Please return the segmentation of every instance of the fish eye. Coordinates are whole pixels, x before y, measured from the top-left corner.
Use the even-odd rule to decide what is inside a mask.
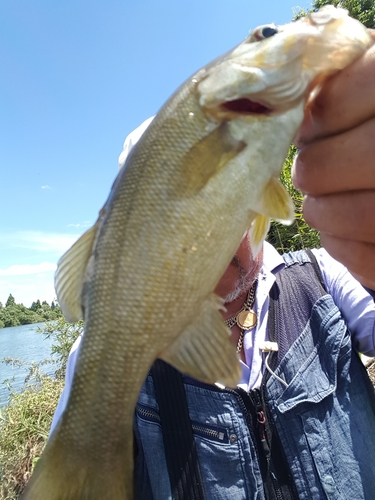
[[[268,27],[264,27],[261,32],[263,37],[265,38],[269,38],[279,32],[278,31],[276,28],[277,27],[266,26]]]
[[[255,42],[261,41],[267,38],[269,38],[273,36],[278,33],[278,29],[275,24],[272,24],[268,25],[264,25],[260,26],[255,29],[254,30],[247,39],[246,41],[250,43]]]

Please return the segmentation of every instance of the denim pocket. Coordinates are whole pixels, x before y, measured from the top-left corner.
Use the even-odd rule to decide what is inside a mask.
[[[339,360],[343,362],[350,360],[351,352],[351,341],[349,333],[338,309],[333,303],[331,297],[324,296],[316,302],[312,310],[310,319],[304,330],[291,347],[275,371],[276,375],[285,381],[284,386],[277,379],[271,376],[267,384],[268,389],[272,399],[276,401],[275,407],[282,413],[286,413],[301,404],[312,403],[319,403],[335,391],[337,386]]]
[[[228,444],[229,442],[228,432],[225,428],[216,426],[208,425],[208,424],[192,420],[191,423],[194,436],[212,441],[218,443],[223,443]],[[161,425],[160,417],[158,412],[153,408],[149,406],[142,404],[138,403],[136,407],[136,415],[141,419],[145,421],[150,422]]]
[[[189,379],[189,382],[185,381],[185,387],[192,426],[205,493],[206,500],[245,500],[249,498],[264,500],[262,481],[256,451],[249,434],[244,415],[235,395]],[[158,406],[155,399],[151,377],[148,377],[141,391],[135,414],[135,425],[137,438],[141,443],[143,458],[148,475],[151,490],[155,499],[170,500],[171,494],[164,449],[161,423]]]

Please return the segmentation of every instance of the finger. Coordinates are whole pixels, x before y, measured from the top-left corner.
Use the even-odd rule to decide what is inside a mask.
[[[375,117],[356,128],[332,137],[314,142],[302,149],[295,159],[292,169],[293,182],[302,192],[316,196],[335,192],[368,189],[375,189],[375,167],[374,163],[375,153]]]
[[[334,258],[346,266],[353,276],[363,285],[375,291],[375,245],[367,243],[363,243],[347,239],[336,238],[336,237],[321,232],[321,242],[324,247],[330,254]]]
[[[304,199],[303,208],[303,214],[306,221],[310,226],[337,238],[348,239],[362,242],[375,243],[375,219],[373,207],[375,206],[375,191],[355,191],[317,197],[308,196]]]
[[[295,140],[295,144],[300,148],[318,138],[328,135],[332,135],[349,129],[371,118],[375,113],[375,94],[374,90],[375,72],[375,46],[373,46],[359,59],[349,66],[327,80],[314,98],[308,105],[303,123]]]

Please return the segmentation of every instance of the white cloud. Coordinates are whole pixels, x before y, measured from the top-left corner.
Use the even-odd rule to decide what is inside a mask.
[[[0,235],[0,243],[2,247],[26,249],[41,252],[53,252],[61,255],[64,252],[78,239],[79,235],[75,234],[51,233],[32,231],[19,231],[13,233]]]
[[[14,296],[16,303],[23,303],[25,306],[30,307],[32,303],[38,299],[42,301],[45,300],[49,303],[56,299],[56,294],[54,288],[54,271],[52,270],[31,274],[17,274],[0,276],[0,302],[5,304],[10,293]]]
[[[54,274],[58,260],[72,245],[79,238],[81,231],[77,230],[75,235],[73,230],[69,233],[57,233],[37,231],[26,231],[4,232],[0,233],[0,302],[5,303],[10,293],[14,296],[17,303],[22,303],[28,307],[36,300],[45,300],[49,303],[56,298],[54,287]]]
[[[41,189],[50,189],[52,188],[48,185],[43,185],[42,184]]]
[[[0,276],[16,276],[33,275],[43,273],[50,271],[55,271],[56,267],[56,263],[47,262],[43,262],[35,265],[24,264],[26,265],[13,265],[5,269],[0,269]]]
[[[91,226],[92,224],[91,222],[87,221],[83,221],[82,223],[78,223],[74,224],[72,223],[67,225],[67,227],[83,228],[87,228]]]

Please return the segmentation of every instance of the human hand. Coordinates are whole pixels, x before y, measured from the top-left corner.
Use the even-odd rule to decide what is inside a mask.
[[[375,46],[372,46],[362,58],[327,81],[318,94],[308,106],[303,123],[294,142],[300,150],[293,167],[293,182],[305,195],[303,211],[306,222],[320,231],[322,244],[333,257],[343,263],[356,278],[365,286],[375,290]],[[375,30],[371,33],[375,41]]]

